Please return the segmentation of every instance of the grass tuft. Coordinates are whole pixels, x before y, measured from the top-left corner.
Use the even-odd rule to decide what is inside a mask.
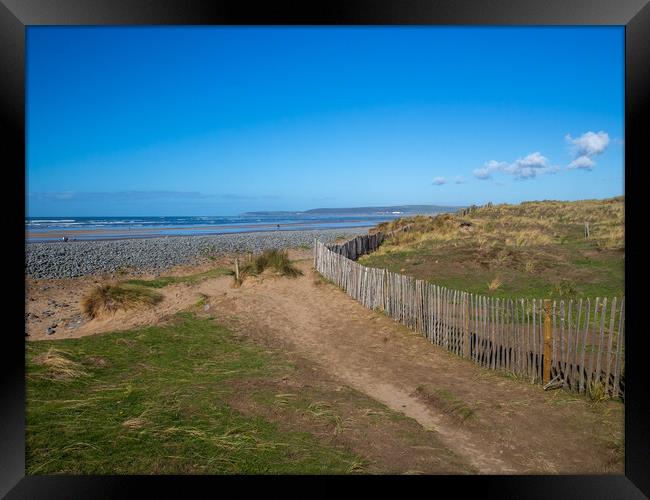
[[[243,275],[251,275],[255,276],[261,274],[267,269],[273,269],[278,275],[289,277],[296,277],[303,274],[299,269],[295,267],[289,258],[286,250],[271,249],[267,250],[255,257],[252,257],[250,261],[243,266],[239,272]]]
[[[90,292],[82,301],[82,309],[84,313],[92,319],[97,317],[105,313],[110,313],[121,309],[124,310],[145,305],[151,306],[160,302],[163,298],[161,294],[152,290],[142,287],[126,284],[105,284],[97,287]]]
[[[492,292],[493,291],[497,290],[503,283],[501,279],[498,277],[493,278],[488,284],[488,290]]]
[[[569,280],[565,279],[561,279],[560,281],[555,284],[551,292],[551,297],[565,298],[569,298],[576,297],[577,293],[575,289],[575,285]]]
[[[437,388],[435,389],[420,385],[416,387],[415,394],[431,404],[439,408],[444,412],[449,414],[461,422],[464,422],[471,418],[475,417],[475,409],[471,407],[447,390]]]
[[[34,364],[42,367],[46,370],[40,373],[41,378],[52,380],[68,380],[86,376],[88,373],[84,370],[80,364],[68,358],[66,352],[50,347],[47,351],[40,354],[34,358]]]
[[[601,382],[593,382],[589,384],[587,392],[588,399],[595,404],[601,403],[609,399],[609,395],[606,389],[604,384]]]

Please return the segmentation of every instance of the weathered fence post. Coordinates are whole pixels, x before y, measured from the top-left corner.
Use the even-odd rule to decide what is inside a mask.
[[[235,277],[237,282],[239,282],[239,265],[238,258],[235,258]]]
[[[552,334],[551,321],[551,301],[545,298],[544,303],[545,316],[544,319],[544,338],[543,383],[547,383],[550,381],[551,367]]]
[[[584,228],[585,238],[589,238],[590,233],[589,232],[589,223],[585,223]]]

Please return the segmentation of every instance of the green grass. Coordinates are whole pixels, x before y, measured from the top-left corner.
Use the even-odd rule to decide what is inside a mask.
[[[172,284],[185,283],[191,284],[199,282],[206,279],[221,277],[233,274],[232,270],[225,268],[217,267],[204,272],[183,276],[164,276],[149,280],[137,279],[128,280],[126,283],[132,285],[160,289]]]
[[[208,302],[209,296],[201,293],[199,295],[199,300],[193,305],[196,307],[202,307],[209,303]]]
[[[242,414],[227,403],[230,397],[246,397],[232,387],[235,383],[277,375],[288,367],[280,356],[234,338],[228,330],[208,319],[200,319],[188,313],[180,313],[167,325],[81,338],[28,343],[26,355],[27,395],[26,474],[97,474],[346,473],[358,466],[360,458],[344,449],[322,442],[308,432],[279,430],[277,425],[259,416]]]

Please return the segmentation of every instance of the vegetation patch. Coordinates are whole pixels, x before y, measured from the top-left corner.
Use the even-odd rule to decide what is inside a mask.
[[[262,273],[267,269],[271,269],[281,276],[290,277],[295,277],[304,274],[290,261],[287,250],[269,249],[256,256],[251,256],[249,261],[244,264],[239,271],[242,276],[250,275],[256,276]]]
[[[161,294],[143,287],[126,284],[105,284],[97,287],[82,299],[82,309],[85,314],[91,318],[95,318],[105,313],[111,313],[121,309],[124,310],[146,305],[151,306],[160,302],[163,298]]]
[[[234,273],[230,270],[225,268],[217,267],[204,272],[190,275],[180,276],[164,276],[153,279],[146,280],[142,279],[133,279],[126,282],[129,285],[139,286],[158,289],[163,288],[169,285],[181,283],[193,284],[207,279],[230,275]]]
[[[51,347],[33,358],[34,365],[39,368],[36,371],[36,376],[40,378],[53,381],[60,380],[69,380],[89,375],[81,364],[69,358],[69,354],[63,351]]]
[[[427,386],[419,385],[415,392],[417,396],[458,420],[462,423],[475,416],[475,409],[471,407],[455,396],[450,391],[443,389],[431,388]]]

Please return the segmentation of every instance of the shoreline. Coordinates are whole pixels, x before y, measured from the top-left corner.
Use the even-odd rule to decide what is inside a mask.
[[[315,231],[338,230],[342,231],[373,227],[380,222],[356,221],[350,221],[342,224],[317,222],[299,222],[282,224],[279,229],[276,224],[265,224],[252,226],[246,225],[205,226],[189,227],[139,228],[131,231],[104,229],[69,229],[46,231],[25,231],[25,242],[29,244],[38,243],[49,243],[60,242],[63,237],[69,238],[68,242],[93,241],[111,241],[137,239],[202,236],[211,236],[256,233],[273,233],[295,231]],[[184,234],[192,231],[201,231],[193,234]],[[174,231],[174,233],[166,233],[162,231]],[[319,226],[317,227],[306,227],[304,226]]]

